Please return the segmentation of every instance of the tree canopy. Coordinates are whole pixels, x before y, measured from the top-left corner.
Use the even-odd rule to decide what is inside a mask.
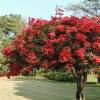
[[[26,70],[30,71],[31,69],[32,71],[32,67],[41,67],[46,69],[47,71],[48,69],[55,70],[67,70],[71,73],[72,73],[75,78],[77,85],[77,92],[76,94],[77,100],[83,100],[84,96],[83,91],[87,77],[88,70],[95,67],[100,65],[100,19],[96,17],[92,18],[86,17],[79,18],[74,16],[70,17],[64,16],[66,17],[54,17],[50,20],[35,19],[33,18],[30,19],[27,28],[23,29],[22,33],[9,45],[3,50],[3,54],[5,55],[6,59],[5,63],[7,63],[9,68],[8,77],[17,75],[22,72]]]

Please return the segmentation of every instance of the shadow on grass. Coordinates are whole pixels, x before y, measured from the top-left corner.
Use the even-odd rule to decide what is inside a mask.
[[[66,83],[54,82],[56,81],[42,80],[37,79],[33,80],[23,80],[22,82],[18,82],[16,85],[15,90],[17,90],[17,92],[15,92],[16,95],[23,96],[23,97],[28,99],[29,100],[76,100],[73,98],[75,98],[74,94],[75,90],[75,84],[73,83],[68,84]]]
[[[75,100],[75,99],[76,84],[75,83],[59,82],[51,81],[53,80],[41,79],[35,79],[33,80],[20,80],[18,81],[22,81],[17,83],[15,89],[18,91],[14,94],[21,96],[23,96],[23,97],[28,99],[29,100]],[[100,100],[100,85],[96,84],[87,84],[86,87],[85,91],[86,93],[85,92],[86,96],[86,100]]]

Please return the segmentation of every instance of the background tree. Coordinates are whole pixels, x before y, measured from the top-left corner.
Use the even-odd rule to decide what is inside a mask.
[[[11,15],[8,15],[0,16],[0,31],[4,32],[2,33],[8,33],[6,34],[12,33],[13,35],[13,32],[16,36],[20,31],[20,28],[21,30],[23,26],[24,28],[26,24],[25,20],[20,16],[22,15],[9,14]]]
[[[19,34],[20,30],[21,29],[26,26],[26,22],[25,22],[24,18],[20,17],[22,16],[20,15],[11,14],[9,15],[0,16],[0,58],[3,58],[1,59],[0,60],[0,67],[3,72],[3,69],[7,69],[3,64],[2,62],[4,61],[4,58],[2,54],[1,53],[3,48],[9,44],[9,42],[11,42],[15,37],[15,36]]]
[[[12,38],[3,33],[3,32],[0,32],[0,75],[2,76],[5,75],[4,73],[1,72],[7,72],[7,69],[8,69],[6,65],[2,63],[4,62],[4,60],[5,59],[2,53],[2,49],[5,47],[12,41]],[[1,75],[2,74],[2,75]]]
[[[64,7],[66,11],[67,10],[73,11],[74,16],[75,15],[82,16],[80,15],[85,16],[83,15],[87,16],[85,15],[92,16],[100,16],[100,1],[98,0],[85,0],[79,4],[72,4],[74,5],[71,4],[70,6],[66,7]]]

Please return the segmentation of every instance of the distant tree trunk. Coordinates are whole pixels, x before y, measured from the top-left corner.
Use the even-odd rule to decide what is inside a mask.
[[[35,78],[36,74],[36,68],[33,68],[32,72],[32,76],[34,76]]]

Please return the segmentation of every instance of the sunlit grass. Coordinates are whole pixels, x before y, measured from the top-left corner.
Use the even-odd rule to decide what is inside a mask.
[[[76,83],[59,82],[54,81],[43,78],[44,79],[40,78],[34,78],[30,77],[30,79],[28,78],[27,80],[26,77],[22,77],[24,78],[20,77],[20,78],[16,77],[14,80],[18,81],[22,80],[24,82],[22,83],[17,84],[17,87],[15,89],[17,90],[16,94],[32,100],[76,100],[75,97],[76,87]],[[85,92],[86,98],[86,100],[100,100],[100,84],[86,84]]]

